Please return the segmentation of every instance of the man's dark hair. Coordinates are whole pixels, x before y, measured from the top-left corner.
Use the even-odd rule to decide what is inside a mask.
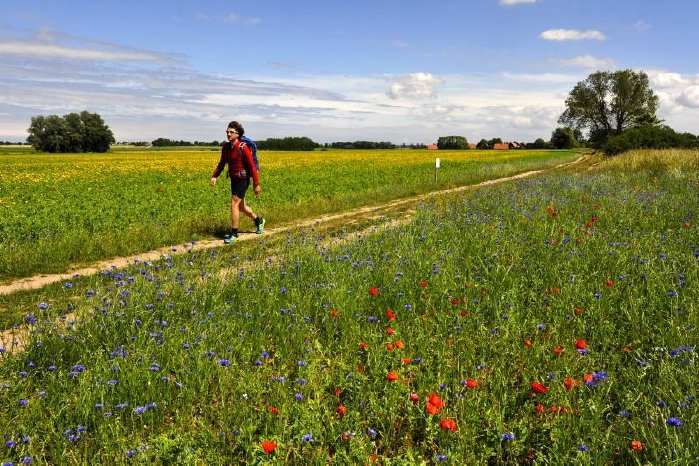
[[[232,121],[228,124],[228,128],[232,128],[236,130],[236,131],[241,137],[244,135],[245,131],[243,127],[239,122],[235,121]]]

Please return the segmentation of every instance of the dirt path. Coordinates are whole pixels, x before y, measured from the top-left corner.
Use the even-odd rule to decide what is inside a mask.
[[[90,276],[107,269],[125,267],[137,261],[154,261],[163,257],[186,253],[193,250],[200,250],[223,246],[221,239],[213,239],[188,243],[184,245],[163,247],[155,250],[131,256],[115,258],[96,263],[88,267],[72,270],[66,273],[54,274],[44,274],[20,279],[5,285],[0,285],[0,295],[5,295],[24,290],[38,289],[49,284],[73,279],[77,276]],[[392,201],[383,204],[358,208],[343,212],[322,216],[318,218],[296,222],[265,230],[265,235],[276,235],[321,224],[336,222],[347,219],[365,218],[379,215],[381,211],[389,211],[414,204],[420,201],[437,196],[513,180],[526,177],[579,163],[586,158],[582,156],[573,162],[562,164],[552,168],[525,172],[514,176],[488,180],[477,184],[437,191]],[[260,238],[253,234],[240,235],[239,241],[247,241]]]

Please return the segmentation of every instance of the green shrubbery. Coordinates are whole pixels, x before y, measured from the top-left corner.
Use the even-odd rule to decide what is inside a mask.
[[[656,149],[679,148],[695,148],[699,147],[699,138],[693,134],[687,133],[678,133],[668,126],[662,126],[643,125],[629,129],[620,134],[609,139],[603,147],[604,152],[608,155],[616,155],[622,152],[634,149]]]

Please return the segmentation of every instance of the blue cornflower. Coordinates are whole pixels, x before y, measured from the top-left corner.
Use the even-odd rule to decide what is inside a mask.
[[[539,323],[539,325],[538,323],[536,327],[537,329],[537,330],[541,331],[545,329],[547,327],[543,324]]]
[[[368,435],[372,438],[375,438],[377,434],[377,433],[374,429],[370,428],[369,427],[367,431]]]
[[[135,456],[137,452],[133,449],[131,449],[126,452],[126,456],[129,458],[131,458]]]
[[[308,383],[306,379],[298,379],[296,382],[297,384],[302,385],[306,385]]]
[[[261,357],[265,359],[268,358],[269,358],[269,353],[265,351],[264,350],[261,354]]]
[[[675,417],[671,417],[666,420],[666,424],[669,426],[678,427],[682,425],[682,422],[680,418]]]
[[[666,401],[662,400],[658,400],[656,404],[657,404],[658,407],[663,408],[667,407],[668,405]]]
[[[114,379],[110,379],[112,380],[108,380],[107,383],[108,385],[113,386],[117,385],[119,383],[118,380]]]
[[[305,361],[298,361],[297,364],[300,367],[305,367],[309,364]]]
[[[587,452],[589,451],[589,447],[585,445],[579,445],[577,448],[578,451],[583,452]]]
[[[296,393],[295,395],[295,399],[298,401],[302,401],[303,399],[303,394],[299,393]]]
[[[133,412],[136,414],[141,414],[146,411],[146,407],[144,406],[139,406],[135,408],[134,407]]]
[[[28,404],[28,400],[24,399],[20,399],[18,402],[18,405],[21,407],[26,407]]]
[[[436,461],[440,462],[444,462],[448,459],[446,455],[441,454],[436,456]]]
[[[628,410],[620,410],[618,414],[622,417],[627,419],[631,417],[631,412]]]
[[[315,441],[312,433],[308,433],[310,434],[304,434],[302,437],[302,442],[306,442],[306,443]]]
[[[507,433],[505,433],[501,435],[501,439],[504,441],[511,441],[515,439],[515,435],[511,432]]]

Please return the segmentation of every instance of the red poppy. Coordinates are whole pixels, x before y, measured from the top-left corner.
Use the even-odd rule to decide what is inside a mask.
[[[563,352],[565,350],[561,347],[559,346],[557,347],[556,347],[552,350],[553,352],[556,356],[560,356]]]
[[[464,317],[468,316],[468,312],[464,310],[460,312],[460,316],[463,317]]]
[[[538,382],[532,382],[531,385],[532,392],[535,394],[546,394],[549,390],[547,387],[542,384]]]
[[[360,342],[358,345],[360,348],[365,349],[368,347],[368,343],[364,342]]]
[[[335,396],[339,396],[343,393],[343,389],[341,388],[335,388],[334,391]]]
[[[459,304],[460,303],[460,299],[458,298],[451,298],[451,304],[455,306]]]
[[[430,403],[427,403],[426,408],[426,412],[431,415],[436,415],[440,413],[441,410],[442,409]]]
[[[576,315],[580,315],[586,312],[585,311],[583,308],[577,307],[574,310],[574,314]]]
[[[386,330],[386,334],[390,336],[394,335],[395,331],[393,328],[389,326]]]
[[[369,292],[371,296],[377,296],[379,294],[379,290],[377,288],[373,287],[369,289]]]
[[[582,350],[587,349],[587,343],[582,339],[578,339],[575,343],[575,345],[576,349],[580,349]]]
[[[277,446],[276,442],[272,441],[262,441],[261,446],[265,453],[269,455],[270,454],[274,452],[277,447]]]
[[[419,400],[419,395],[415,392],[411,392],[409,396],[410,401],[414,403],[417,403]]]
[[[394,371],[391,371],[387,373],[386,378],[389,382],[393,382],[397,381],[399,377],[398,373]]]
[[[386,349],[389,351],[393,351],[394,347],[395,346],[391,343],[387,343],[389,344],[386,344]]]
[[[541,414],[545,413],[545,409],[544,405],[540,403],[536,403],[534,409],[536,413]]]
[[[403,349],[404,347],[405,346],[403,341],[401,340],[396,340],[394,343],[395,348],[399,349]]]
[[[445,406],[443,399],[434,393],[430,393],[429,397],[428,398],[428,403],[436,406],[441,409]]]
[[[337,310],[333,309],[330,311],[330,315],[335,318],[337,318],[339,314]]]
[[[428,414],[434,415],[438,414],[445,405],[443,399],[437,395],[433,393],[431,393],[428,398],[426,406],[426,410]]]
[[[339,405],[338,407],[337,405],[336,411],[338,415],[340,418],[344,417],[347,411],[347,408],[343,405]]]
[[[533,342],[529,339],[525,339],[523,342],[524,346],[529,347],[531,347],[532,343]]]
[[[578,386],[579,382],[576,380],[569,377],[567,377],[564,381],[564,385],[566,390],[568,391],[577,386]]]
[[[477,388],[479,385],[479,381],[472,379],[467,379],[465,385],[468,388]]]
[[[277,407],[273,406],[269,406],[267,409],[269,413],[276,415],[279,414],[279,410]]]
[[[639,440],[632,440],[631,443],[631,449],[635,451],[642,451],[643,449],[643,445],[641,441]]]
[[[608,289],[609,288],[613,287],[614,283],[611,279],[607,279],[605,283],[605,285]]]
[[[420,282],[420,287],[425,288],[429,285],[428,284],[426,280],[425,282],[424,280]]]
[[[458,428],[457,424],[453,419],[449,418],[446,418],[441,420],[439,424],[442,429],[448,431],[452,432],[456,432]]]
[[[409,358],[402,358],[402,363],[407,365],[408,364],[409,364],[413,361]]]
[[[586,382],[590,382],[594,381],[594,379],[593,375],[588,373],[583,376],[584,381]]]
[[[394,321],[396,318],[396,314],[390,309],[389,308],[386,312],[386,314],[388,318],[390,321]]]

